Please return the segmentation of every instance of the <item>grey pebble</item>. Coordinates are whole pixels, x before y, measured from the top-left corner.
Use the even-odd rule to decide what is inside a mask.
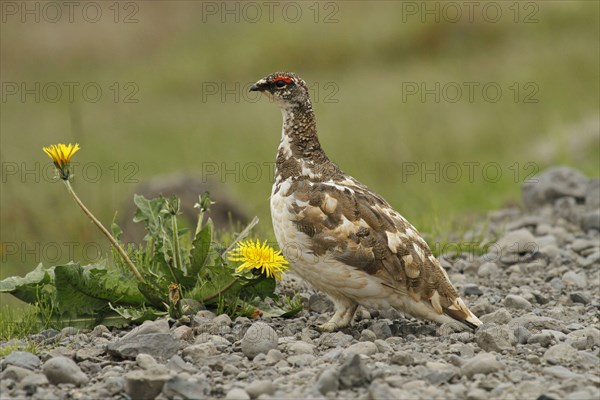
[[[249,384],[244,389],[253,400],[263,394],[271,395],[275,393],[276,388],[272,381],[268,380],[256,380]]]
[[[575,303],[585,304],[584,305],[591,303],[591,298],[586,294],[582,292],[572,292],[574,293],[570,293],[569,298]]]
[[[0,375],[0,379],[9,379],[18,382],[22,381],[23,379],[32,374],[32,371],[28,369],[19,367],[14,365],[10,365],[4,369],[4,371]]]
[[[277,348],[278,344],[278,335],[269,325],[263,322],[256,322],[248,328],[241,341],[241,347],[242,351],[249,359],[253,359],[257,355],[261,353],[268,353],[269,350]]]
[[[347,356],[351,354],[368,355],[372,355],[378,352],[379,350],[376,344],[372,342],[367,341],[365,342],[359,342],[352,345],[346,348],[342,353]]]
[[[569,286],[573,286],[579,288],[587,288],[587,279],[584,273],[577,273],[573,271],[568,271],[562,276],[562,280],[565,285]]]
[[[204,383],[187,379],[183,379],[179,376],[175,376],[165,382],[162,388],[162,393],[170,399],[179,398],[189,400],[202,400],[207,398],[208,386]]]
[[[336,370],[331,368],[323,371],[318,378],[316,386],[318,391],[323,394],[325,394],[329,392],[333,392],[338,390],[339,386],[339,372]]]
[[[475,334],[475,340],[480,348],[486,351],[493,351],[500,352],[504,350],[511,350],[515,342],[516,344],[516,339],[512,333],[508,328],[501,326],[491,326],[481,325]]]
[[[35,370],[39,367],[41,362],[39,357],[29,352],[23,351],[12,351],[7,357],[3,359],[0,365],[0,369],[3,370],[10,365],[31,370]]]
[[[55,385],[63,383],[71,383],[80,386],[88,383],[89,380],[86,374],[82,372],[79,366],[70,358],[60,356],[58,357],[54,357],[46,361],[42,366],[42,370],[50,382]]]
[[[500,363],[492,353],[483,352],[470,359],[464,362],[461,368],[464,375],[470,378],[476,374],[487,374],[501,370],[505,368],[505,367],[501,362]]]
[[[249,394],[243,389],[239,388],[234,388],[229,391],[225,397],[226,400],[250,400],[251,398]]]
[[[510,294],[505,297],[504,301],[504,305],[509,308],[518,309],[529,310],[532,308],[532,304],[527,300],[521,296]]]
[[[363,363],[360,355],[354,353],[349,356],[340,369],[340,376],[339,380],[341,388],[351,388],[357,386],[364,386],[370,382],[371,380],[370,372]],[[363,342],[367,344],[372,342]]]
[[[171,377],[170,373],[166,373],[161,369],[150,369],[148,370],[136,370],[128,372],[125,376],[125,391],[133,400],[154,399],[162,390],[163,386]]]

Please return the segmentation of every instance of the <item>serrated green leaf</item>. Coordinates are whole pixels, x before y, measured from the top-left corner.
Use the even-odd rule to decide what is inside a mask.
[[[23,277],[13,276],[0,281],[0,293],[9,293],[23,301],[32,304],[38,300],[38,295],[43,287],[54,282],[54,267],[46,268],[40,263],[35,269]]]
[[[157,310],[153,308],[127,307],[122,307],[114,306],[109,303],[109,307],[114,311],[121,317],[126,320],[131,322],[140,323],[147,320],[154,320],[160,317],[167,315],[167,312]]]
[[[104,298],[97,295],[104,294],[102,288],[97,279],[94,279],[94,274],[90,269],[86,270],[77,264],[72,263],[55,267],[55,283],[57,290],[57,312],[62,315],[73,318],[83,315],[92,315],[108,307],[108,301]]]
[[[189,275],[194,276],[199,275],[206,262],[207,258],[212,246],[212,238],[213,226],[212,222],[209,218],[207,222],[204,226],[197,234],[192,244],[193,246],[190,259]]]

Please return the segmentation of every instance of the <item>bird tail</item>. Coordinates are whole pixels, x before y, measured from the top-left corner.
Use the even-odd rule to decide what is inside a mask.
[[[447,307],[444,307],[443,312],[447,315],[456,320],[474,329],[483,324],[469,309],[460,297],[456,297],[454,301]]]

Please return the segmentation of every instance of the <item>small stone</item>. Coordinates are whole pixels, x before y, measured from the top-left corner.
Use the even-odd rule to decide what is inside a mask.
[[[40,365],[40,359],[35,355],[31,353],[24,351],[13,351],[1,362],[0,366],[2,370],[10,365],[31,370],[37,369]]]
[[[554,278],[550,281],[550,285],[553,289],[557,290],[561,290],[566,287],[565,286],[562,280],[558,278]]]
[[[371,381],[370,373],[365,367],[359,354],[354,353],[349,356],[340,369],[340,379],[339,377],[340,386],[345,389],[360,386],[364,386]],[[370,342],[363,342],[368,343],[374,344]]]
[[[215,324],[220,325],[225,325],[230,326],[232,325],[232,321],[229,315],[225,314],[221,314],[217,316],[211,321]]]
[[[333,304],[331,300],[325,295],[321,293],[315,293],[310,296],[309,300],[308,309],[311,311],[321,314],[333,311]]]
[[[103,385],[104,389],[110,394],[108,395],[114,396],[121,392],[125,391],[126,382],[124,378],[119,376],[113,376],[106,378]]]
[[[579,350],[591,349],[594,346],[600,346],[600,330],[594,327],[589,327],[587,328],[583,328],[569,333],[566,337],[566,343],[568,343],[575,348]]]
[[[466,361],[462,366],[462,370],[463,374],[470,378],[476,374],[487,374],[501,370],[505,367],[503,364],[496,360],[496,358],[493,354],[482,352],[476,356]]]
[[[569,364],[575,361],[578,355],[578,351],[569,344],[565,343],[561,343],[553,346],[548,349],[543,355],[543,359],[550,364],[570,365]]]
[[[595,210],[591,210],[584,213],[581,220],[581,224],[584,231],[588,231],[593,229],[598,231],[600,228],[600,208]]]
[[[372,342],[358,342],[346,348],[342,353],[347,356],[353,353],[361,355],[366,355],[371,356],[379,351],[376,345]]]
[[[321,335],[321,339],[320,341],[323,346],[328,347],[339,347],[346,348],[351,344],[354,339],[351,335],[346,334],[339,331],[334,333],[326,333]]]
[[[527,300],[521,296],[510,294],[505,297],[504,301],[504,305],[507,307],[515,309],[520,309],[529,310],[532,308],[532,304]]]
[[[273,349],[269,350],[266,356],[266,362],[269,364],[274,364],[284,359],[285,357],[282,352],[277,349]]]
[[[249,394],[243,389],[239,388],[232,388],[227,394],[225,398],[227,400],[250,400],[251,398]]]
[[[257,355],[261,353],[268,353],[269,350],[277,348],[278,342],[278,335],[269,325],[263,322],[256,322],[248,328],[241,341],[241,347],[242,351],[249,359],[253,359]]]
[[[216,347],[213,343],[208,342],[208,343],[197,344],[189,346],[183,349],[182,354],[183,357],[188,359],[192,362],[197,365],[202,365],[206,362],[209,357],[219,354],[219,352]]]
[[[454,376],[458,375],[457,368],[453,366],[444,363],[436,362],[427,362],[425,366],[429,371],[425,373],[424,378],[432,384],[437,385],[450,381]]]
[[[519,344],[526,344],[528,340],[531,335],[531,332],[526,328],[522,326],[517,326],[514,331],[514,335],[517,340]]]
[[[288,351],[293,354],[308,354],[313,355],[315,352],[316,346],[312,344],[307,343],[300,341],[292,343],[288,347]]]
[[[516,340],[511,332],[505,327],[481,325],[475,333],[475,340],[480,348],[486,351],[493,351],[500,352],[504,350],[512,350],[512,343],[516,343]]]
[[[245,387],[245,390],[253,400],[263,394],[270,395],[274,394],[276,389],[272,381],[268,380],[256,380],[251,383]]]
[[[135,370],[127,373],[125,376],[126,383],[125,388],[126,393],[134,400],[153,399],[161,392],[166,381],[167,381],[171,378],[171,374],[165,372],[162,368],[155,368],[147,370]]]
[[[293,355],[287,358],[287,362],[293,366],[300,367],[308,366],[309,365],[313,363],[316,359],[315,355],[309,354],[301,354],[297,355]]]
[[[573,271],[567,271],[562,277],[562,281],[567,285],[569,285],[581,288],[585,288],[587,285],[587,281],[586,277],[584,273],[576,273]]]
[[[377,338],[377,337],[374,332],[369,329],[366,329],[362,330],[359,340],[362,341],[369,341],[374,342]]]
[[[192,381],[188,379],[184,379],[178,376],[175,376],[165,382],[162,389],[162,393],[170,399],[179,398],[190,400],[202,400],[209,397],[207,394],[208,389],[202,382]]]
[[[508,232],[497,242],[497,246],[500,252],[499,254],[500,258],[503,263],[512,264],[520,262],[526,254],[534,253],[538,250],[538,246],[535,241],[535,238],[529,230],[525,229],[520,229]]]
[[[16,382],[19,382],[29,375],[31,375],[32,371],[28,369],[12,365],[9,365],[0,375],[0,380],[6,379],[10,379]]]
[[[94,337],[102,337],[106,335],[110,335],[110,330],[104,325],[99,325],[95,326],[91,333],[91,336]]]
[[[564,166],[551,167],[523,183],[522,187],[523,201],[526,207],[531,210],[536,209],[546,204],[553,204],[554,201],[562,197],[571,197],[581,200],[585,200],[588,190],[589,181],[587,177],[577,170],[573,168]]]
[[[194,336],[193,329],[187,326],[183,325],[178,327],[173,330],[173,337],[178,340],[189,341],[193,340]]]
[[[375,335],[377,339],[382,339],[384,340],[392,336],[391,326],[392,322],[387,319],[380,319],[375,321],[371,324],[370,329]]]
[[[392,391],[388,384],[384,383],[376,382],[372,382],[369,388],[369,400],[393,399],[397,397]]]
[[[149,369],[157,365],[156,361],[151,355],[142,353],[136,356],[136,362],[139,367],[143,369]]]
[[[484,323],[494,323],[498,325],[504,325],[510,322],[512,319],[511,315],[506,309],[502,308],[491,313],[480,316],[480,320]]]
[[[574,373],[570,370],[564,367],[558,365],[554,365],[556,366],[547,367],[542,370],[545,374],[548,374],[560,379],[582,378],[581,377],[581,375]]]
[[[42,370],[50,382],[55,385],[63,383],[71,383],[80,386],[88,383],[89,380],[85,373],[83,373],[77,364],[70,358],[60,356],[58,357],[54,357],[45,362],[42,367]]]
[[[548,347],[552,342],[553,336],[547,333],[539,333],[537,334],[532,334],[527,341],[528,344],[539,344],[543,347]]]
[[[574,292],[569,295],[569,296],[571,300],[575,303],[579,303],[585,305],[591,302],[591,300],[585,293],[579,292]]]
[[[238,375],[240,371],[235,365],[229,364],[225,364],[223,367],[222,374],[225,376],[234,376]]]
[[[77,334],[78,334],[79,330],[73,327],[64,327],[60,332],[61,337],[66,337],[73,336]]]
[[[410,366],[415,364],[416,363],[414,358],[411,354],[407,353],[397,353],[393,355],[392,355],[390,359],[390,363],[405,366]]]
[[[330,368],[323,371],[318,378],[316,386],[318,391],[324,395],[329,392],[336,392],[339,387],[339,373],[334,369]]]
[[[173,355],[169,360],[166,365],[170,370],[176,373],[184,372],[193,373],[197,371],[194,366],[186,362],[178,355]]]
[[[23,377],[18,386],[23,390],[29,395],[31,395],[37,391],[40,387],[50,384],[47,378],[44,374],[36,373],[32,373],[24,377]]]
[[[489,278],[494,277],[498,275],[500,271],[496,263],[492,262],[485,262],[487,263],[483,263],[478,269],[478,273],[477,271],[478,276],[483,277],[487,277]]]
[[[463,291],[466,297],[472,295],[476,296],[480,296],[484,294],[483,293],[479,287],[480,286],[478,286],[474,284],[466,284],[464,287]]]

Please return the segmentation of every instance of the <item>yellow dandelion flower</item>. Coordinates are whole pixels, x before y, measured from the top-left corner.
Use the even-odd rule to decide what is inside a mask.
[[[268,277],[273,276],[276,280],[281,280],[282,274],[288,269],[288,263],[281,253],[281,251],[276,251],[265,242],[262,245],[259,240],[254,241],[248,240],[239,243],[237,247],[228,258],[231,261],[240,261],[244,262],[236,269],[236,274],[245,270],[249,271],[255,269],[259,270]]]
[[[43,147],[43,151],[51,158],[55,166],[58,170],[60,174],[61,179],[68,180],[69,176],[70,176],[69,165],[71,157],[80,149],[79,144],[70,144],[66,145],[61,143],[56,145],[51,145],[48,147]]]

